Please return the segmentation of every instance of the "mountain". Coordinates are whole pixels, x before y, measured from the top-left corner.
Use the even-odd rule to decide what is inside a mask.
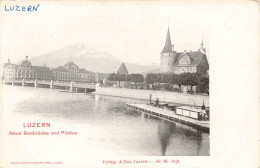
[[[122,61],[108,53],[99,51],[95,49],[91,48],[88,47],[83,44],[74,44],[76,45],[71,45],[65,46],[65,47],[55,51],[53,51],[43,55],[30,58],[31,63],[34,65],[41,65],[45,64],[50,67],[54,67],[61,66],[68,62],[70,60],[71,60],[81,68],[85,68],[85,69],[90,71],[97,72],[109,73],[116,72],[119,67],[122,63],[124,61]],[[125,61],[125,64],[130,74],[131,73],[141,73],[156,69],[160,68],[157,64],[145,65],[141,65],[130,63],[126,63]]]

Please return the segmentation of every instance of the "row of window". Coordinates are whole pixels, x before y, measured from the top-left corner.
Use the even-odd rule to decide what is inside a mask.
[[[11,72],[7,72],[6,71],[5,76],[44,76],[42,75],[46,76],[50,76],[50,74],[35,73],[17,73]]]
[[[196,67],[182,67],[178,70],[181,72],[192,72],[190,73],[196,72]]]
[[[76,78],[68,78],[60,77],[55,78],[58,80],[67,80],[74,79]],[[77,80],[82,81],[80,80],[85,81],[91,79],[89,78],[80,78],[76,79]]]
[[[180,60],[180,64],[190,64],[189,60]],[[161,63],[162,67],[164,65],[169,65],[167,66],[171,65],[174,65],[174,63],[167,63],[165,64]]]
[[[164,54],[164,56],[162,53],[161,57],[170,57],[175,56],[170,54],[168,55]]]
[[[56,77],[71,77],[84,78],[88,78],[91,76],[88,74],[75,74],[77,75],[73,74],[55,74]]]
[[[181,59],[180,62],[180,64],[189,64],[191,62],[187,59],[185,60]]]
[[[23,78],[21,77],[30,78],[39,77],[48,78],[48,79],[52,77],[49,75],[45,75],[35,74],[37,75],[31,74],[29,74],[25,73],[27,74],[15,73],[17,74],[13,73],[5,73],[5,75],[6,77],[15,76],[18,78]],[[56,77],[59,78],[70,78],[72,77],[77,78],[81,79],[79,78],[83,78],[85,79],[90,78],[90,75],[86,75],[82,76],[84,75],[78,76],[66,76],[60,75]]]

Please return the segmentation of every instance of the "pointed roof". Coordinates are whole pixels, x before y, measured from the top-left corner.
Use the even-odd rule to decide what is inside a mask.
[[[128,74],[128,70],[127,70],[125,65],[123,62],[117,71],[117,74]]]
[[[203,42],[203,38],[202,36],[201,48],[205,47],[204,46]]]
[[[202,41],[200,46],[199,51],[206,55],[206,49],[204,48],[203,39],[202,37]]]
[[[203,58],[207,59],[206,55],[200,51],[192,51],[190,52],[186,52],[186,55],[190,57],[191,59],[190,65],[189,63],[187,66],[196,66],[200,64]],[[182,52],[178,53],[176,53],[176,60],[178,60],[182,57],[184,53]],[[174,64],[174,66],[186,66],[184,65],[180,65],[179,62],[180,61],[175,61]]]
[[[172,49],[171,40],[170,35],[170,31],[168,26],[168,30],[166,40],[165,45],[161,53],[172,53],[173,52]]]

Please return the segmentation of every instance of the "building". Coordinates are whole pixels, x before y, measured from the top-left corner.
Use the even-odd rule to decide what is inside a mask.
[[[29,60],[27,55],[26,59],[22,61],[20,65],[12,64],[11,64],[9,59],[8,58],[8,62],[3,64],[2,69],[2,79],[5,80],[23,79],[32,80],[36,79],[43,80],[55,80],[66,81],[87,82],[99,82],[103,80],[108,78],[108,74],[99,73],[95,73],[87,70],[83,68],[79,68],[75,63],[71,62],[66,63],[64,66],[60,66],[56,68],[50,69],[49,67],[43,66],[32,66],[31,62]]]
[[[206,49],[204,48],[203,41],[202,42],[200,48],[196,51],[191,51],[189,52],[185,50],[184,52],[177,52],[174,50],[174,46],[171,42],[170,31],[168,27],[168,30],[165,45],[162,51],[160,56],[161,62],[160,68],[162,73],[173,73],[177,74],[184,73],[195,73],[197,72],[206,73],[209,68],[208,61],[206,55]]]
[[[58,66],[60,67],[54,68],[52,69],[54,77],[55,80],[68,81],[85,82],[95,82],[96,77],[95,73],[88,71],[87,70],[83,68],[79,68],[76,64],[70,61],[63,66]]]
[[[45,66],[32,66],[31,62],[29,60],[27,55],[25,60],[21,62],[21,64],[16,66],[16,72],[15,79],[32,79],[47,80],[51,80],[53,76],[52,72],[50,68]]]
[[[117,71],[117,74],[128,74],[128,71],[124,63],[123,62]]]
[[[10,61],[8,57],[8,62],[3,65],[3,67],[2,72],[3,72],[2,76],[4,80],[14,80],[16,75],[16,66],[18,65],[13,64],[12,65]]]
[[[8,81],[17,79],[20,80],[33,80],[37,79],[42,80],[54,80],[65,81],[86,82],[93,82],[91,83],[99,82],[103,81],[103,80],[108,78],[109,74],[101,73],[95,73],[87,70],[83,68],[79,68],[75,63],[71,62],[71,61],[62,66],[50,69],[49,67],[43,66],[32,66],[31,62],[29,60],[27,55],[25,59],[25,60],[22,61],[20,65],[12,64],[11,63],[9,59],[8,58],[8,62],[3,64],[2,67],[2,79],[4,80],[8,80]]]
[[[95,83],[96,82],[101,83],[105,83],[107,80],[110,74],[106,73],[96,73]]]
[[[52,72],[49,67],[43,66],[32,66],[31,62],[28,60],[28,56],[26,56],[26,59],[22,61],[20,65],[12,64],[8,58],[8,62],[3,65],[3,79],[6,80],[25,79],[33,79],[48,80],[52,79]]]

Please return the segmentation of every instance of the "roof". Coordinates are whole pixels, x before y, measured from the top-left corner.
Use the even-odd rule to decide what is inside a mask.
[[[172,53],[173,52],[172,49],[171,41],[169,27],[168,30],[166,40],[165,45],[161,53]]]
[[[127,70],[125,65],[123,62],[117,71],[117,74],[128,74],[128,70]]]
[[[191,107],[187,106],[179,106],[181,107],[177,107],[177,109],[182,109],[195,112],[199,113],[202,112],[202,109],[200,108]]]
[[[80,68],[79,71],[81,73],[87,73],[87,70],[83,68]]]
[[[67,72],[68,72],[68,70],[61,66],[60,66],[56,68],[51,69],[54,71]]]
[[[10,63],[5,63],[4,62],[3,67],[13,66],[11,67],[15,66],[16,67],[18,65]]]
[[[15,68],[19,65],[9,63],[5,65],[4,64],[5,68]]]
[[[89,71],[84,68],[80,68],[79,71],[79,73],[86,73],[90,74],[91,73],[95,73],[90,71]]]
[[[205,56],[202,52],[198,51],[192,51],[190,52],[186,52],[186,56],[187,54],[191,59],[191,61],[189,65],[186,66],[191,66],[193,65],[195,66],[199,64],[204,56]],[[182,56],[185,53],[183,52],[179,53],[176,53],[176,60],[174,64],[174,66],[179,66],[179,61],[179,60]],[[180,65],[180,66],[184,66],[186,65]]]
[[[74,63],[70,61],[70,62],[67,63],[63,66],[64,68],[69,70],[70,69],[74,67],[76,67],[78,69],[80,68]]]
[[[41,66],[32,66],[32,69],[36,70],[45,71],[50,71],[50,68],[49,67]]]
[[[29,60],[25,60],[21,62],[21,67],[31,67],[32,66],[30,61]]]

